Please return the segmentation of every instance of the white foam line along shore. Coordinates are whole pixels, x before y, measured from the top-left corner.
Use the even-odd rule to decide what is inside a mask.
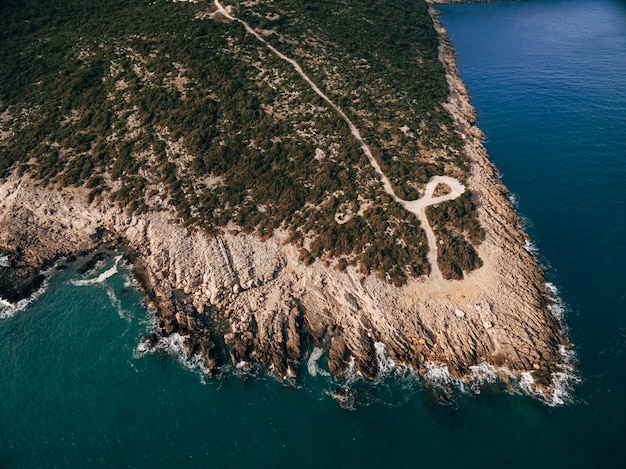
[[[427,219],[425,212],[426,207],[442,202],[455,199],[465,191],[465,187],[456,179],[446,176],[435,176],[430,179],[426,187],[424,196],[417,200],[407,201],[400,198],[396,195],[388,179],[373,156],[371,150],[362,137],[359,130],[338,105],[331,101],[306,74],[295,60],[286,56],[270,44],[246,22],[233,16],[218,0],[213,0],[221,15],[230,20],[240,22],[247,31],[270,49],[276,56],[292,65],[296,72],[307,82],[314,92],[332,107],[347,124],[351,133],[357,141],[368,160],[379,176],[386,192],[406,209],[416,215],[427,236],[429,250],[427,257],[431,267],[431,277],[441,279],[442,275],[437,263],[437,239]],[[433,198],[433,193],[436,187],[440,183],[450,186],[451,192],[443,196]]]
[[[83,280],[71,280],[71,283],[75,286],[88,286],[96,284],[102,283],[106,280],[114,275],[118,272],[118,266],[120,259],[121,261],[122,255],[115,257],[113,266],[107,270],[103,272],[94,278]]]

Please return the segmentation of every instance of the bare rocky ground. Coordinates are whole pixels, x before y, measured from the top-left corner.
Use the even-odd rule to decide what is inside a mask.
[[[182,227],[168,211],[132,216],[105,201],[89,205],[81,189],[43,189],[27,178],[12,177],[0,182],[0,253],[8,256],[11,267],[0,267],[0,296],[12,302],[27,295],[41,283],[40,271],[58,258],[106,246],[125,246],[142,287],[158,310],[160,335],[181,334],[191,354],[202,354],[212,372],[227,361],[245,368],[256,360],[281,377],[296,377],[302,360],[312,345],[327,347],[329,371],[339,375],[351,366],[367,377],[376,378],[379,369],[375,350],[383,343],[391,359],[425,373],[433,367],[446,367],[451,377],[475,380],[477,365],[495,371],[505,382],[531,378],[530,391],[550,398],[568,365],[562,351],[567,345],[559,324],[549,311],[550,302],[543,274],[534,256],[525,249],[528,239],[489,158],[480,140],[483,134],[474,126],[475,114],[454,62],[454,52],[440,24],[434,19],[441,37],[440,56],[446,67],[451,93],[447,106],[465,140],[465,151],[472,167],[466,186],[474,195],[480,221],[487,235],[477,250],[485,265],[457,282],[432,277],[416,279],[400,289],[373,276],[363,277],[355,267],[342,272],[319,261],[305,267],[295,247],[285,243],[286,234],[279,231],[267,241],[229,229],[216,238]],[[214,344],[225,342],[225,351]]]

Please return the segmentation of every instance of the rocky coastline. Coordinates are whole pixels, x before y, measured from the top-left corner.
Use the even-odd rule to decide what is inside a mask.
[[[529,240],[481,141],[483,134],[475,125],[476,115],[455,63],[455,53],[433,8],[431,14],[440,38],[439,56],[447,72],[450,95],[446,105],[463,137],[471,171],[467,179],[486,237],[478,249],[484,266],[455,281],[422,277],[398,288],[373,276],[363,277],[354,266],[340,271],[319,261],[305,267],[296,248],[286,242],[287,234],[278,230],[267,241],[242,233],[234,224],[214,238],[180,224],[173,213],[165,211],[131,215],[105,199],[88,204],[86,190],[41,188],[26,176],[0,180],[0,254],[8,258],[9,267],[0,267],[0,297],[13,303],[31,294],[44,281],[40,272],[61,258],[106,248],[124,247],[138,281],[158,313],[158,332],[148,342],[176,333],[184,337],[189,353],[203,356],[210,374],[227,362],[245,369],[257,361],[282,379],[296,379],[308,350],[314,345],[327,350],[328,369],[337,376],[352,368],[372,380],[379,375],[378,354],[382,348],[397,365],[404,364],[424,374],[435,368],[445,369],[451,377],[464,381],[481,380],[486,369],[508,382],[530,380],[529,392],[550,400],[570,366],[563,351],[569,346],[558,320],[549,312],[552,302],[542,270],[528,247]]]

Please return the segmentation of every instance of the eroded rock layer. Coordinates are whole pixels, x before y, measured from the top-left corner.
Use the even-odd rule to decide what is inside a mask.
[[[88,204],[83,189],[43,189],[26,177],[12,176],[0,183],[0,252],[8,257],[10,266],[0,268],[0,295],[11,302],[28,295],[41,281],[40,271],[59,257],[89,251],[105,245],[125,247],[141,284],[158,311],[159,335],[178,333],[185,337],[190,353],[203,355],[211,371],[228,361],[243,367],[257,361],[284,377],[296,376],[303,358],[312,345],[328,346],[328,370],[341,375],[351,364],[366,377],[377,377],[377,343],[382,343],[393,360],[421,370],[434,365],[445,366],[453,377],[469,377],[473,367],[486,363],[515,377],[530,373],[537,389],[549,395],[565,361],[561,350],[566,344],[556,319],[550,314],[544,276],[533,255],[526,250],[528,239],[489,158],[480,141],[482,134],[474,125],[475,114],[454,62],[454,53],[440,24],[435,20],[441,40],[440,57],[446,68],[451,97],[446,105],[466,143],[464,148],[471,170],[467,180],[486,237],[478,249],[484,266],[455,281],[423,276],[399,288],[374,275],[364,276],[352,265],[342,271],[319,260],[305,266],[296,247],[286,242],[288,234],[278,230],[265,242],[232,226],[213,237],[179,224],[174,214],[166,211],[130,215],[105,199]]]

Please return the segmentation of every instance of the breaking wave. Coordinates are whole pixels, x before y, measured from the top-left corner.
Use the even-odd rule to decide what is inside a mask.
[[[186,336],[181,335],[176,332],[166,337],[159,337],[155,344],[150,344],[147,339],[142,340],[135,348],[133,352],[133,358],[139,359],[150,353],[163,354],[173,357],[185,368],[200,375],[202,384],[206,383],[205,378],[208,374],[209,370],[202,356],[198,354],[190,356],[185,345]]]
[[[128,314],[123,308],[120,300],[115,294],[114,289],[107,287],[106,290],[107,296],[109,297],[111,304],[115,309],[121,319],[129,320]]]
[[[560,366],[560,371],[552,372],[552,386],[549,392],[543,391],[535,382],[530,371],[515,373],[505,367],[496,368],[492,365],[485,363],[470,367],[471,373],[463,378],[455,378],[449,372],[447,366],[430,362],[425,364],[427,371],[424,376],[425,383],[439,394],[441,403],[454,402],[456,393],[478,395],[485,389],[500,385],[505,386],[504,390],[510,393],[530,396],[539,400],[550,407],[555,407],[574,403],[573,388],[580,380],[575,373],[572,364],[573,352],[562,347],[560,351],[565,361]]]
[[[575,368],[576,354],[573,348],[565,345],[559,345],[559,351],[561,358],[560,363],[556,365],[557,370],[552,372],[550,390],[545,390],[536,384],[530,371],[520,373],[512,371],[505,367],[498,367],[485,363],[469,367],[471,373],[461,378],[452,377],[446,365],[427,361],[424,365],[425,372],[422,377],[424,384],[438,394],[442,403],[454,400],[457,393],[473,395],[477,395],[486,389],[495,389],[515,394],[527,395],[537,399],[551,407],[566,405],[573,403],[575,399],[573,390],[580,380]],[[566,307],[562,300],[557,287],[551,283],[545,283],[549,303],[548,310],[559,323],[564,336],[568,336],[564,322]],[[535,250],[534,245],[530,242],[530,248]]]
[[[346,386],[361,380],[365,377],[356,369],[355,364],[355,356],[350,356],[347,367],[342,376],[345,381]]]
[[[384,343],[380,342],[375,342],[374,344],[376,360],[378,369],[378,379],[384,378],[389,375],[394,371],[396,367],[395,362],[389,355],[387,351]]]
[[[118,272],[118,266],[122,256],[120,255],[115,257],[113,266],[96,277],[91,279],[79,280],[71,280],[71,283],[76,286],[88,286],[102,283],[106,280],[114,275]]]
[[[357,409],[357,394],[355,390],[347,386],[343,386],[335,389],[332,391],[325,391],[325,394],[331,397],[338,403],[341,408],[345,410],[349,410],[353,411]]]
[[[539,251],[537,247],[534,242],[529,239],[527,239],[523,247],[525,250],[536,257],[539,255]]]
[[[314,347],[308,359],[307,364],[307,370],[310,375],[314,377],[319,374],[323,376],[328,376],[331,374],[325,370],[319,368],[317,361],[321,358],[324,353],[323,349],[318,347]]]
[[[469,374],[459,378],[452,375],[446,365],[429,361],[419,371],[405,364],[397,363],[389,356],[383,343],[375,343],[375,354],[379,369],[377,379],[373,381],[367,379],[356,369],[354,357],[350,357],[346,371],[340,376],[334,376],[319,366],[318,361],[324,356],[325,350],[315,346],[302,364],[302,369],[309,371],[302,381],[288,376],[281,380],[271,368],[265,370],[255,361],[222,366],[219,371],[221,375],[263,379],[270,376],[280,382],[286,382],[298,388],[309,388],[306,381],[321,375],[327,382],[322,394],[335,400],[344,410],[355,410],[375,403],[394,406],[414,398],[417,393],[426,391],[441,405],[455,405],[461,396],[478,396],[486,390],[530,396],[552,407],[574,403],[573,388],[579,381],[572,364],[575,356],[572,350],[563,346],[559,349],[564,360],[558,371],[552,374],[552,386],[548,393],[536,385],[531,372],[514,372],[504,367],[497,368],[487,363],[482,363],[469,367]],[[175,333],[167,337],[159,337],[156,341],[145,338],[134,349],[132,358],[139,359],[148,354],[161,354],[173,357],[186,369],[197,374],[203,384],[207,383],[209,370],[203,357],[198,354],[190,356],[185,343],[186,336]]]
[[[557,286],[550,282],[546,282],[545,286],[549,294],[548,298],[551,303],[548,307],[549,312],[558,320],[562,328],[564,326],[563,322],[566,308],[562,300]]]
[[[16,303],[12,303],[0,297],[0,319],[6,319],[12,317],[17,313],[26,309],[29,305],[40,297],[47,290],[49,283],[49,274],[50,270],[48,270],[44,272],[43,271],[44,279],[40,288],[29,297],[21,300]]]
[[[114,289],[106,284],[105,281],[118,273],[120,265],[125,269],[129,267],[127,264],[121,262],[123,255],[119,255],[114,258],[113,265],[109,268],[95,277],[89,279],[75,280],[70,280],[71,285],[82,287],[86,286],[103,285],[111,304],[116,311],[120,318],[129,321],[130,319],[128,312],[122,307],[122,303],[116,294]],[[124,288],[136,288],[131,277],[125,274],[124,281]]]
[[[426,390],[440,405],[455,405],[461,396],[476,396],[486,391],[530,396],[551,407],[566,405],[574,402],[573,388],[580,381],[573,366],[575,355],[572,349],[561,345],[559,350],[563,359],[557,370],[552,373],[552,382],[549,390],[545,390],[536,384],[530,372],[514,372],[505,367],[496,367],[485,362],[469,367],[469,373],[461,377],[453,376],[446,365],[428,360],[419,371],[408,365],[396,363],[387,353],[384,344],[376,343],[375,349],[380,372],[376,381],[369,381],[355,369],[353,357],[349,362],[349,366],[338,382],[336,377],[329,378],[336,387],[325,392],[338,402],[341,407],[350,410],[376,402],[382,402],[389,405],[412,398],[416,392]]]
[[[561,371],[552,373],[553,383],[553,387],[550,394],[547,394],[541,389],[535,385],[530,372],[526,372],[522,373],[518,381],[518,385],[524,393],[540,400],[550,407],[556,407],[566,405],[574,402],[573,390],[576,384],[580,383],[580,378],[574,372],[573,368],[563,365]]]

